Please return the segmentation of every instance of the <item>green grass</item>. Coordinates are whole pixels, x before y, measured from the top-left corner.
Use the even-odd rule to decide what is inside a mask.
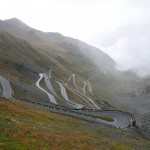
[[[87,129],[84,127],[93,125],[92,123],[84,121],[74,118],[45,111],[38,108],[31,107],[23,103],[19,103],[5,100],[0,98],[0,150],[31,150],[35,149],[40,150],[47,150],[51,149],[56,150],[99,150],[127,150],[125,149],[132,150],[136,146],[141,147],[148,147],[150,144],[150,142],[144,141],[140,139],[135,138],[124,131],[117,129],[113,129],[106,127],[103,125],[99,125],[99,128],[94,130]],[[149,150],[148,148],[143,149],[145,150]],[[118,134],[120,137],[118,138]],[[113,138],[116,136],[117,138]]]
[[[97,118],[110,122],[114,122],[114,119],[109,117],[103,116],[98,116]]]
[[[103,116],[96,116],[92,114],[88,114],[91,116],[96,117],[102,120],[110,122],[114,122],[114,119],[109,117]]]
[[[116,150],[128,150],[128,147],[119,143],[113,143],[113,149]]]

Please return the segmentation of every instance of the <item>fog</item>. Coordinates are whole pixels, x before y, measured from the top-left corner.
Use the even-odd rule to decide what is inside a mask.
[[[150,74],[150,59],[150,51],[149,53],[150,44],[149,40],[150,34],[150,0],[54,0],[43,0],[45,1],[37,0],[0,0],[1,7],[0,12],[0,19],[6,19],[15,17],[21,20],[26,23],[30,26],[37,29],[48,32],[59,32],[64,35],[79,39],[93,45],[95,45],[111,56],[118,64],[117,68],[122,70],[133,69],[137,71],[139,75],[145,75]]]
[[[103,31],[89,39],[89,41],[110,55],[117,63],[117,69],[122,70],[129,70],[131,69],[135,71],[138,75],[143,76],[150,75],[150,8],[150,1],[148,0],[126,0],[126,3],[122,4],[125,6],[117,5],[121,7],[122,11],[118,11],[119,14],[118,25],[115,29],[108,29]]]
[[[117,67],[119,70],[125,70],[132,69],[138,73],[138,75],[143,76],[150,74],[150,24],[148,23],[142,23],[144,24],[136,25],[131,25],[123,26],[117,29],[106,34],[105,33],[105,37],[97,37],[98,40],[95,40],[95,42],[98,47],[98,43],[100,43],[102,47],[99,47],[106,52],[112,57],[114,58],[114,59],[117,63],[118,64]]]

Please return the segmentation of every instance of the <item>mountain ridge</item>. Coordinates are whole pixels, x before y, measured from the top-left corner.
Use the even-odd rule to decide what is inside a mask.
[[[18,19],[15,18],[11,19],[5,20],[0,23],[0,29],[10,33],[13,35],[23,39],[29,42],[30,44],[35,46],[36,47],[40,47],[45,50],[49,49],[50,51],[53,47],[53,45],[57,46],[57,52],[59,48],[59,50],[62,50],[62,48],[70,52],[70,48],[73,53],[72,48],[74,45],[74,50],[76,50],[81,51],[85,56],[87,50],[92,55],[91,49],[98,52],[97,55],[99,55],[98,57],[94,56],[97,60],[101,58],[102,59],[105,55],[105,59],[109,60],[111,62],[109,63],[114,65],[115,63],[113,59],[101,50],[85,43],[79,40],[64,36],[59,33],[47,32],[43,32],[32,28],[27,25]],[[102,57],[99,56],[103,53]],[[94,60],[93,58],[90,59]],[[90,48],[87,47],[91,46],[90,47]]]

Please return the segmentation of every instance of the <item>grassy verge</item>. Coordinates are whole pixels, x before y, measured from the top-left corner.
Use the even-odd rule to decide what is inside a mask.
[[[109,117],[103,116],[98,116],[97,118],[110,122],[114,122],[114,119]]]

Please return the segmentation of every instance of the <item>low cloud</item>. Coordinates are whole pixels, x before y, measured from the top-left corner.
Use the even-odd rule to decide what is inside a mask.
[[[132,69],[137,71],[139,75],[143,75],[150,74],[150,66],[149,68],[150,62],[150,48],[149,41],[148,37],[144,36],[139,36],[141,37],[128,37],[122,38],[118,40],[117,41],[114,45],[108,47],[115,53],[113,56],[116,61],[118,64],[118,69],[125,70]]]
[[[102,37],[104,38],[98,38],[101,40],[97,40],[97,43],[99,43],[104,47],[104,51],[110,55],[117,63],[118,64],[117,68],[120,70],[127,70],[132,69],[137,72],[140,76],[150,75],[150,28],[150,24],[141,24],[139,25],[129,25],[120,27],[120,28],[113,31],[109,32]]]

